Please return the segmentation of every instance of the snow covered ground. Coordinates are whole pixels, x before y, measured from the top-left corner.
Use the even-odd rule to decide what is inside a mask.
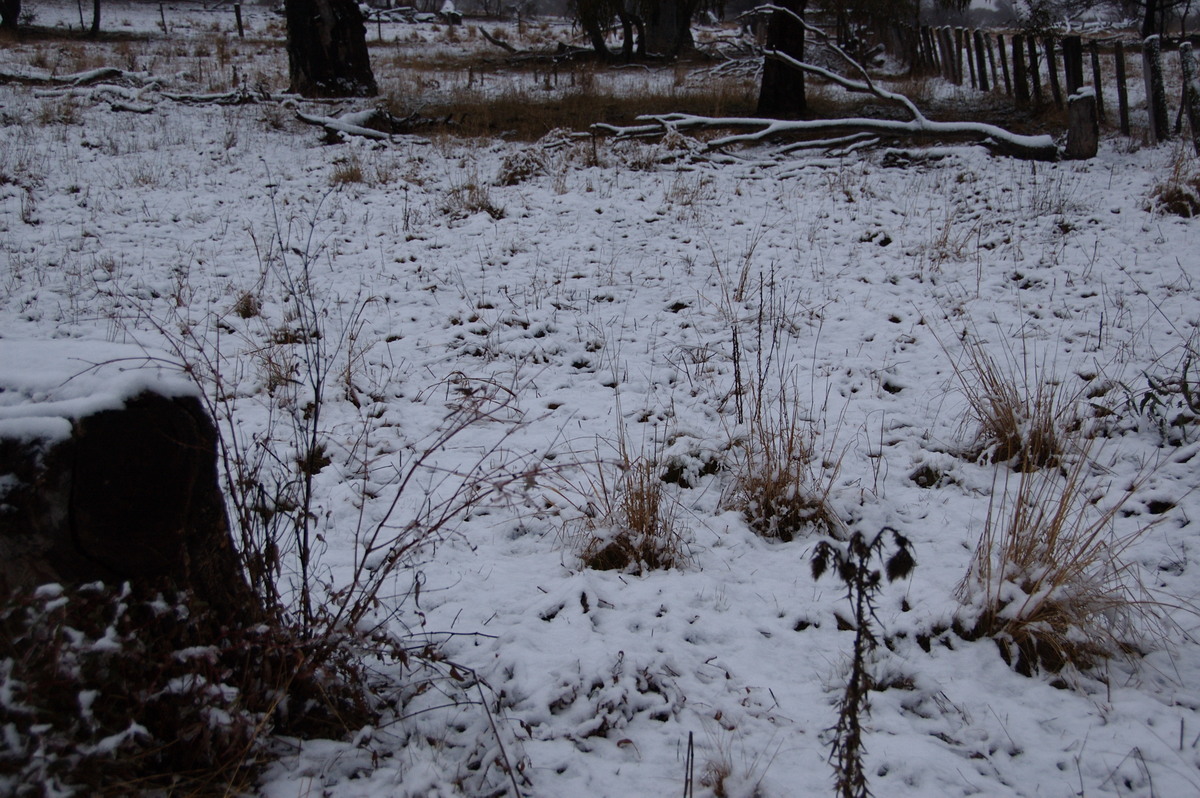
[[[393,501],[394,478],[457,402],[488,395],[490,418],[468,428],[435,458],[446,469],[540,463],[543,473],[464,517],[414,571],[401,572],[378,615],[415,646],[435,640],[449,662],[390,724],[349,742],[306,743],[270,767],[261,794],[343,796],[501,794],[509,782],[496,766],[500,744],[528,796],[646,796],[682,791],[689,735],[694,739],[696,794],[799,796],[832,792],[828,747],[855,633],[838,628],[851,611],[839,582],[809,574],[816,533],[786,543],[759,538],[729,500],[746,415],[784,405],[816,439],[812,478],[848,531],[896,530],[912,541],[917,569],[879,594],[874,695],[865,738],[870,785],[878,796],[1200,795],[1200,644],[1195,640],[1197,583],[1197,424],[1160,426],[1183,398],[1161,389],[1162,407],[1146,403],[1149,376],[1179,377],[1200,326],[1200,231],[1196,221],[1148,211],[1153,187],[1196,162],[1171,146],[1139,149],[1109,138],[1095,161],[1049,165],[994,158],[979,148],[946,148],[941,159],[901,166],[878,150],[839,158],[800,156],[785,166],[693,164],[679,142],[541,145],[435,137],[333,144],[274,105],[190,106],[158,97],[150,114],[119,112],[90,95],[67,98],[12,84],[0,86],[0,356],[9,390],[3,402],[78,397],[74,383],[58,390],[35,373],[47,340],[76,343],[81,366],[138,349],[178,360],[170,341],[192,330],[223,374],[239,428],[288,443],[277,396],[304,374],[287,277],[307,262],[331,366],[321,431],[331,462],[317,475],[321,576],[337,583],[354,561],[355,537]],[[976,430],[955,366],[977,344],[1025,389],[1050,380],[1093,438],[1082,493],[1102,509],[1135,490],[1111,524],[1117,538],[1145,530],[1122,555],[1174,623],[1140,657],[1115,659],[1086,672],[1017,674],[988,638],[969,642],[948,630],[963,607],[956,597],[1007,466],[969,458]],[[681,567],[638,575],[581,568],[575,549],[622,452],[682,467],[687,483],[665,486],[687,558]],[[0,50],[0,67],[38,71],[34,44]],[[200,91],[185,63],[163,89]],[[530,176],[499,186],[518,159],[532,165]],[[137,7],[126,13],[152,31],[158,17]],[[400,516],[420,511],[412,491],[402,497]],[[486,686],[462,688],[470,669]]]

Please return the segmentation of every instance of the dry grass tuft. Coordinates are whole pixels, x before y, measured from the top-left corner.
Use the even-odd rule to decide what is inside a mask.
[[[1019,471],[1029,471],[1056,464],[1063,453],[1062,430],[1074,425],[1067,402],[1061,395],[1060,386],[1043,380],[1034,381],[1034,368],[1027,363],[1005,369],[989,354],[977,339],[965,340],[964,353],[967,362],[955,361],[954,370],[970,408],[971,417],[977,424],[975,459],[996,462],[1009,462]]]
[[[1114,534],[1113,521],[1137,485],[1102,510],[1095,506],[1099,498],[1085,490],[1084,481],[1090,462],[1085,449],[1067,469],[1016,473],[998,467],[991,503],[971,568],[957,589],[958,596],[974,614],[974,620],[965,624],[967,636],[995,638],[1005,658],[1020,672],[1027,674],[1039,669],[1058,671],[1068,666],[1083,669],[1113,655],[1135,653],[1164,623],[1156,603],[1149,600],[1132,566],[1121,558],[1126,549],[1148,530],[1149,524],[1121,537]]]
[[[330,186],[338,186],[350,184],[361,184],[367,182],[366,176],[362,162],[356,152],[351,154],[337,162],[334,166],[330,176]]]
[[[461,182],[454,181],[441,206],[443,212],[455,218],[464,218],[482,211],[497,220],[504,218],[506,214],[504,207],[496,204],[492,199],[489,186],[479,178],[477,172],[471,170]]]
[[[590,483],[592,498],[571,537],[579,560],[587,568],[641,574],[650,571],[685,567],[691,559],[686,542],[676,522],[674,500],[668,496],[657,465],[652,459],[641,456],[631,461],[626,456],[621,464],[621,473],[615,484],[609,484],[601,471]]]
[[[1173,161],[1170,176],[1152,190],[1148,210],[1169,213],[1186,218],[1200,216],[1200,171],[1191,157],[1180,147]]]
[[[784,408],[777,419],[762,415],[751,421],[751,433],[736,447],[740,450],[732,483],[723,503],[728,508],[741,511],[749,527],[762,537],[789,542],[806,531],[839,537],[843,525],[830,506],[828,497],[840,463],[820,463],[814,450],[815,434],[812,426],[798,419],[794,411]],[[826,479],[817,478],[818,467],[828,469]]]

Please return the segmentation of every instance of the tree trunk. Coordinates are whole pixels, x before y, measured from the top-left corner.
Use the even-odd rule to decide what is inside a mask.
[[[366,44],[365,24],[362,14],[354,0],[286,0],[287,42],[291,91],[306,97],[363,97],[377,95],[377,85],[371,69]]]
[[[594,50],[600,58],[607,60],[611,58],[612,54],[608,48],[604,30],[608,20],[599,16],[606,12],[600,8],[602,4],[591,2],[581,2],[578,6],[579,20]]]
[[[0,28],[15,30],[17,27],[21,9],[21,0],[0,0]]]
[[[674,56],[695,46],[690,27],[692,16],[698,6],[698,0],[657,0],[648,4],[645,19],[648,52],[668,56]]]
[[[622,45],[622,59],[627,63],[632,60],[634,52],[634,24],[633,15],[624,9],[618,9],[617,15],[622,27],[623,40]]]
[[[1188,120],[1193,142],[1193,146],[1197,154],[1200,155],[1200,82],[1197,75],[1196,59],[1193,53],[1193,45],[1189,42],[1185,42],[1180,45],[1180,55],[1181,69],[1184,85],[1184,108]]]
[[[775,59],[768,57],[765,62],[757,109],[757,116],[780,119],[799,119],[807,113],[804,72]],[[786,14],[772,13],[768,27],[766,48],[784,53],[800,61],[804,60],[804,29],[797,20]],[[806,4],[805,0],[780,0],[779,5],[803,17]]]
[[[93,38],[97,38],[100,32],[101,10],[101,0],[93,0],[93,16],[89,35]]]
[[[1158,20],[1159,14],[1158,10],[1159,0],[1145,0],[1145,11],[1141,27],[1141,35],[1143,39],[1147,38],[1158,32]]]
[[[1149,128],[1151,144],[1158,144],[1168,139],[1170,134],[1169,113],[1167,106],[1161,51],[1162,46],[1160,37],[1156,35],[1147,38],[1143,44],[1143,71],[1146,89],[1147,105],[1149,116]]]

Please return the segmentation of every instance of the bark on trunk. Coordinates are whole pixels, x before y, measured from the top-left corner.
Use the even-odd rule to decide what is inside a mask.
[[[16,30],[21,9],[21,0],[0,0],[0,28]]]
[[[644,19],[646,28],[647,48],[649,52],[667,56],[674,56],[695,46],[690,26],[692,16],[698,4],[698,0],[658,0],[649,4]]]
[[[782,119],[799,119],[807,113],[804,73],[785,63],[768,57],[765,62],[756,114],[762,117]],[[800,61],[804,61],[804,29],[797,20],[786,14],[772,13],[767,32],[767,49],[782,52]],[[803,17],[806,4],[805,0],[781,0],[778,5]]]
[[[377,95],[377,85],[371,69],[366,44],[365,23],[361,12],[354,0],[286,0],[289,66],[291,91],[306,97],[363,97]]]
[[[599,7],[599,3],[579,3],[579,20],[594,50],[600,58],[607,60],[611,58],[612,54],[607,45],[605,34],[605,27],[608,22],[608,18],[602,19],[601,14],[606,12]]]
[[[1158,21],[1159,15],[1158,8],[1159,4],[1158,0],[1146,0],[1145,5],[1145,10],[1140,32],[1143,39],[1152,36],[1158,32]]]

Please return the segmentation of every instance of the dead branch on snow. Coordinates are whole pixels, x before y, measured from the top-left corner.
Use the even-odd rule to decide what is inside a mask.
[[[857,77],[849,77],[826,67],[800,60],[777,50],[766,50],[764,54],[811,75],[825,79],[852,93],[865,93],[904,109],[910,118],[906,120],[846,118],[791,121],[749,117],[708,117],[678,113],[639,116],[638,120],[647,124],[631,126],[617,126],[601,123],[593,124],[591,130],[621,138],[659,135],[687,129],[729,129],[748,128],[749,132],[728,135],[707,142],[706,149],[712,151],[735,145],[799,135],[838,136],[834,143],[843,144],[847,137],[869,136],[939,140],[962,140],[980,143],[999,153],[1032,160],[1058,160],[1059,150],[1049,135],[1032,136],[1017,134],[995,125],[973,122],[941,122],[928,119],[915,103],[905,95],[882,88],[871,77],[865,67],[830,40],[824,32],[805,21],[800,15],[776,5],[763,5],[751,13],[775,12],[789,15],[818,41],[837,55]],[[782,152],[794,150],[796,145],[788,145]]]

